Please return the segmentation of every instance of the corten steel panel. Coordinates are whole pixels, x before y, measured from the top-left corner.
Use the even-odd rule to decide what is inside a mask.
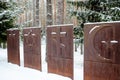
[[[105,23],[97,23],[85,24],[84,33],[85,33],[84,38],[85,41],[84,46],[84,53],[85,51],[84,56],[84,80],[120,80],[120,48],[119,50],[120,46],[120,22],[107,22]]]
[[[55,25],[51,26],[48,26],[47,29],[47,54],[48,68],[48,72],[53,73],[59,74],[65,76],[69,77],[73,79],[73,25]]]
[[[7,48],[8,58],[8,62],[9,62],[20,65],[20,59],[19,46],[19,30],[17,29],[10,29],[8,30],[7,31]]]
[[[33,68],[39,70],[41,70],[41,29],[40,28],[32,27],[28,27],[30,28],[26,28],[23,30],[24,40],[24,66],[26,67]]]

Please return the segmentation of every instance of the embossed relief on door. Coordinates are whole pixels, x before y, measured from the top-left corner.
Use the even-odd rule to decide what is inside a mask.
[[[113,51],[113,45],[110,44],[114,44],[111,42],[114,41],[115,43],[115,39],[114,36],[115,38],[114,33],[115,35],[113,27],[106,27],[108,26],[104,27],[105,28],[101,29],[95,34],[94,38],[93,42],[94,40],[94,46],[97,51],[98,51],[99,55],[100,56],[104,58],[105,59],[111,60],[112,62],[113,58],[113,53],[114,49]]]
[[[73,79],[73,32],[72,32],[73,30],[72,25],[67,26],[65,25],[61,26],[55,26],[47,27],[47,52],[48,68],[48,72],[50,72],[58,74],[69,77]]]
[[[99,61],[103,61],[103,62],[105,61],[114,63],[118,63],[119,65],[120,61],[119,63],[120,57],[119,59],[120,55],[119,53],[120,51],[119,49],[120,45],[120,39],[119,35],[120,37],[119,29],[120,31],[119,25],[114,25],[116,26],[110,25],[103,25],[103,26],[99,24],[97,25],[90,25],[91,29],[88,28],[88,32],[86,32],[87,30],[84,32],[86,33],[88,33],[84,35],[89,37],[86,38],[85,36],[85,43],[86,41],[85,45],[88,45],[84,47],[88,49],[85,49],[85,53],[87,53],[83,56],[85,56],[85,60]]]
[[[112,26],[104,26],[104,27],[97,31],[95,35],[93,40],[94,44],[93,44],[96,51],[98,51],[98,56],[100,56],[106,60],[107,60],[113,63],[120,63],[116,60],[118,60],[120,56],[119,51],[119,47],[118,49],[119,45],[119,40],[120,40],[119,36],[116,35],[119,35],[117,31],[119,31],[120,29],[118,27]]]
[[[24,29],[23,31],[24,35],[23,33],[24,37],[24,66],[27,67],[33,68],[36,69],[41,70],[41,46],[39,45],[41,45],[40,41],[41,39],[40,38],[41,32],[40,28],[26,28],[28,29]]]

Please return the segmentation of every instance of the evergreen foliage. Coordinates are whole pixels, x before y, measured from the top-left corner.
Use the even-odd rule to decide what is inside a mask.
[[[11,0],[8,1],[0,0],[0,47],[5,48],[6,47],[7,35],[6,33],[7,29],[17,27],[16,23],[15,25],[15,20],[16,20],[18,16],[22,11],[17,5],[17,3],[16,3]]]

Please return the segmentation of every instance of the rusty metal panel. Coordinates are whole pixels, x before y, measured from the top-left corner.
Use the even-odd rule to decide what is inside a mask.
[[[47,29],[47,54],[48,68],[48,72],[50,73],[54,73],[69,77],[73,79],[73,25],[54,25],[52,26],[48,26]]]
[[[24,66],[26,67],[33,68],[39,70],[41,70],[41,29],[40,28],[32,27],[28,27],[30,28],[26,28],[23,30],[24,40]]]
[[[84,72],[85,76],[84,74],[84,80],[119,80],[120,78],[120,65],[108,63],[94,62],[89,61],[85,61]]]
[[[10,29],[8,30],[7,31],[7,48],[8,58],[8,62],[9,62],[20,65],[20,57],[19,44],[19,30],[17,29]]]
[[[120,22],[109,22],[104,23],[97,23],[85,24],[84,33],[85,31],[84,39],[85,37],[84,41],[85,39],[84,48],[84,53],[85,51],[84,56],[84,80],[118,80],[120,79],[119,75],[120,77],[120,48],[119,50],[120,46]]]

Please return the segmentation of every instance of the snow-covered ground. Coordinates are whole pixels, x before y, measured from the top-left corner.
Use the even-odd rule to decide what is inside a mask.
[[[24,45],[20,44],[20,50],[21,56],[20,54],[21,60],[21,66],[20,66],[13,64],[7,62],[7,49],[1,49],[0,47],[0,80],[71,80],[70,78],[55,74],[51,73],[47,73],[47,64],[45,60],[45,52],[46,48],[45,50],[46,47],[45,40],[42,40],[41,51],[42,49],[42,72],[39,71],[34,69],[23,67],[23,46]],[[83,55],[80,55],[80,51],[79,49],[81,48],[78,48],[78,51],[76,52],[74,52],[74,80],[83,80]]]

